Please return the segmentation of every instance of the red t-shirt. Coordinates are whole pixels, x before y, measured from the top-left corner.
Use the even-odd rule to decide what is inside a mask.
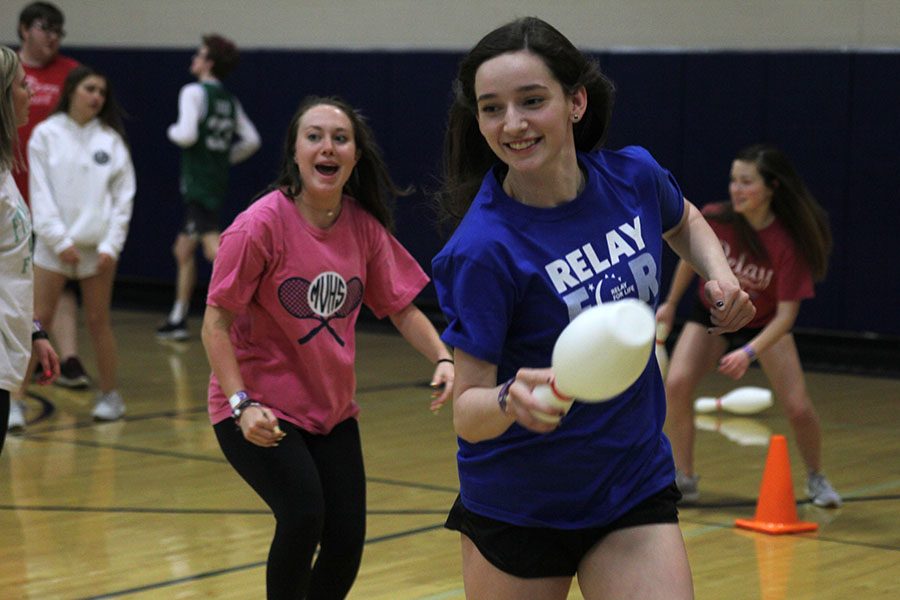
[[[51,62],[42,67],[32,67],[22,63],[28,85],[32,93],[28,122],[18,129],[18,142],[25,164],[25,169],[16,170],[14,176],[17,186],[26,202],[30,204],[28,182],[27,155],[27,146],[33,130],[36,125],[46,119],[56,107],[66,78],[70,71],[78,65],[77,61],[62,55],[58,55]]]
[[[747,292],[757,311],[755,318],[746,326],[752,328],[763,328],[774,316],[779,301],[799,301],[815,296],[812,275],[804,259],[787,231],[777,219],[763,229],[756,232],[768,254],[768,260],[758,259],[742,246],[734,228],[730,224],[708,219],[709,224],[721,242],[725,255],[743,290]],[[703,208],[704,215],[714,214],[721,209],[721,204],[712,204]],[[710,306],[703,293],[702,281],[697,291],[705,307]]]

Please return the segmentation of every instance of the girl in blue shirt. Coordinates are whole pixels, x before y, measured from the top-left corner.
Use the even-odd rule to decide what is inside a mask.
[[[568,412],[544,405],[531,394],[535,386],[552,382],[550,364],[553,345],[561,330],[586,307],[631,297],[655,307],[659,299],[662,240],[706,276],[714,333],[737,330],[752,317],[754,309],[729,268],[716,237],[695,207],[684,199],[674,179],[643,148],[629,147],[616,152],[599,150],[608,128],[614,87],[585,56],[551,25],[532,17],[506,24],[485,36],[461,62],[445,142],[445,181],[440,200],[447,216],[458,226],[433,263],[434,281],[448,324],[442,338],[455,349],[454,425],[459,438],[460,494],[446,525],[461,532],[464,581],[468,598],[565,598],[575,574],[585,597],[691,598],[693,585],[674,504],[678,500],[671,449],[662,431],[666,400],[658,367],[652,357],[636,382],[617,397],[600,404],[575,403]]]

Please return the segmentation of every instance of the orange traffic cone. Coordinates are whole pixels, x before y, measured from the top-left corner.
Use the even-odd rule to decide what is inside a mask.
[[[770,534],[781,534],[814,531],[819,526],[815,523],[799,521],[794,493],[786,438],[782,435],[773,435],[771,439],[754,519],[737,519],[735,525],[742,528]]]

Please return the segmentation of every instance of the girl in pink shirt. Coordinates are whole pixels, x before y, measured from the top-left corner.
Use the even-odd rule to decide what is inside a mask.
[[[431,385],[442,390],[433,394],[432,409],[438,409],[452,392],[453,366],[450,354],[427,317],[411,303],[429,280],[417,263],[389,232],[393,220],[387,201],[401,193],[391,180],[371,132],[353,108],[337,98],[306,98],[291,122],[280,175],[269,191],[243,212],[223,234],[210,286],[201,336],[213,371],[209,388],[209,413],[220,445],[228,461],[273,510],[277,525],[267,564],[268,598],[343,597],[349,592],[360,563],[365,534],[365,479],[354,394],[355,325],[363,302],[379,318],[387,316],[410,344],[436,365]]]

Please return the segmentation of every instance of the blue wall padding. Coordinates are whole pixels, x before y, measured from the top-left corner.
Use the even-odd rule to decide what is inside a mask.
[[[785,148],[815,194],[830,214],[836,246],[827,280],[817,286],[817,298],[804,303],[798,326],[825,330],[900,334],[900,184],[900,109],[900,52],[692,52],[674,53],[610,52],[595,55],[619,90],[607,146],[644,145],[676,176],[688,198],[698,205],[726,199],[730,161],[736,151],[754,142],[769,141]],[[225,225],[276,175],[287,125],[301,99],[309,94],[342,96],[363,111],[373,127],[397,183],[415,185],[415,193],[397,201],[398,236],[425,268],[441,245],[428,192],[437,187],[447,106],[460,53],[443,52],[367,52],[248,50],[227,86],[237,94],[264,139],[261,152],[232,170],[232,183],[224,216]],[[127,127],[139,183],[134,216],[118,275],[123,279],[167,284],[175,279],[170,247],[181,223],[182,209],[178,191],[178,150],[166,138],[165,129],[176,118],[178,89],[191,80],[188,71],[192,50],[121,49],[73,49],[70,55],[107,73],[129,117]],[[663,263],[667,280],[676,261],[670,252]],[[433,288],[427,288],[421,300],[434,301]]]

